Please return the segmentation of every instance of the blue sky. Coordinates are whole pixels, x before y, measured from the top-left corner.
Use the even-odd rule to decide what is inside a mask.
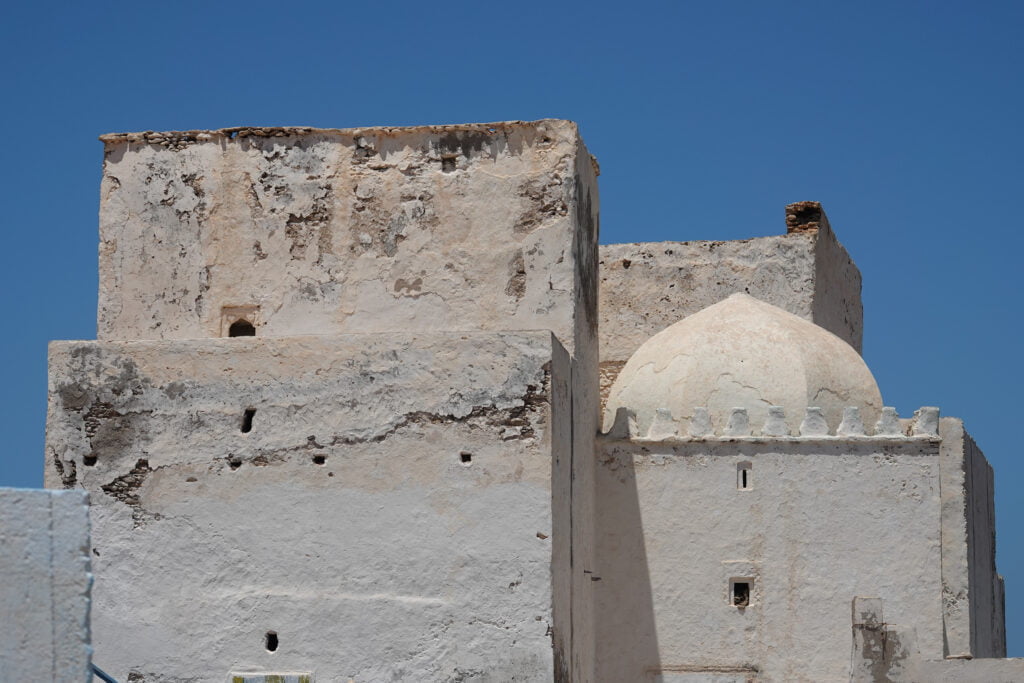
[[[962,417],[996,470],[1000,571],[1006,576],[1009,654],[1024,657],[1024,499],[1015,483],[1024,477],[1021,443],[1022,332],[1020,259],[1024,258],[1024,228],[1019,217],[1024,150],[1021,131],[1024,4],[1011,2],[634,2],[500,3],[462,2],[238,3],[9,3],[0,26],[4,145],[0,178],[5,234],[0,273],[8,310],[0,344],[6,361],[0,406],[6,446],[0,460],[0,485],[41,486],[48,339],[94,339],[97,280],[97,214],[102,132],[205,128],[245,125],[359,126],[566,118],[578,121],[589,147],[601,162],[602,242],[743,238],[784,232],[784,204],[803,199],[819,200],[864,276],[865,355],[887,402],[906,416],[921,405],[940,405],[944,414]]]

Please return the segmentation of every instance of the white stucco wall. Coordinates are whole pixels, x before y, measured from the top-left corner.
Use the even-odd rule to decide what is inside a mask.
[[[663,677],[732,672],[771,681],[849,681],[850,675],[852,599],[857,596],[884,596],[887,619],[910,631],[923,656],[943,656],[940,556],[939,442],[932,437],[865,437],[850,439],[827,437],[819,439],[709,439],[705,441],[657,442],[604,441],[598,472],[598,666],[602,681],[640,681],[664,671]],[[740,610],[729,603],[729,578],[752,578],[751,605]],[[737,467],[749,462],[751,490],[737,490]]]
[[[51,345],[47,483],[83,487],[93,493],[96,582],[93,616],[97,658],[120,681],[223,681],[229,672],[313,672],[319,680],[441,680],[532,681],[552,679],[552,549],[554,543],[552,512],[552,469],[570,460],[569,357],[548,332],[360,335],[132,342],[64,342]],[[276,651],[269,652],[264,638],[272,630],[280,640]],[[245,410],[255,409],[250,432],[241,432]]]
[[[89,553],[89,498],[84,491],[56,491],[0,488],[0,601],[0,681],[82,683],[92,681],[89,612],[91,579]]]

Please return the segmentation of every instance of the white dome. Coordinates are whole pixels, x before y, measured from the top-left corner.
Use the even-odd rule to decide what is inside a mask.
[[[791,433],[796,433],[808,406],[821,407],[831,429],[838,427],[845,406],[858,406],[865,425],[875,424],[883,403],[874,377],[858,353],[843,340],[813,323],[745,294],[735,294],[670,326],[644,343],[626,364],[611,388],[604,417],[605,431],[611,427],[617,408],[625,407],[635,412],[640,433],[645,435],[658,409],[669,409],[675,419],[690,419],[695,407],[708,407],[716,432],[725,426],[732,408],[746,408],[756,435],[766,419],[768,406],[783,406]]]

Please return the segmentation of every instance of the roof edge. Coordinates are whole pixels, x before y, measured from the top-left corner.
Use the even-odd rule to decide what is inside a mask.
[[[578,134],[578,126],[574,121],[563,119],[541,119],[532,121],[515,120],[498,122],[405,126],[389,126],[342,128],[322,128],[303,126],[262,127],[256,126],[241,126],[204,130],[127,132],[103,134],[97,138],[107,145],[137,142],[152,144],[159,144],[163,142],[195,142],[252,137],[290,137],[310,135],[335,135],[345,137],[356,137],[368,135],[391,137],[417,133],[440,134],[456,132],[474,132],[491,134],[525,128],[537,127],[541,124],[556,124],[560,127],[567,126]]]

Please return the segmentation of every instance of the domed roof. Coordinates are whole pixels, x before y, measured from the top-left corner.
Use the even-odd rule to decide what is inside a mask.
[[[740,292],[670,326],[643,343],[626,364],[611,388],[604,417],[605,430],[609,429],[619,406],[635,411],[640,434],[646,434],[657,409],[669,409],[675,419],[690,419],[695,407],[707,407],[717,432],[725,425],[732,408],[747,408],[754,434],[758,433],[771,405],[783,407],[791,433],[796,433],[808,406],[821,407],[832,430],[838,426],[845,406],[858,406],[864,424],[874,424],[882,407],[880,392],[872,374],[858,353],[842,339],[814,324],[788,312]]]

